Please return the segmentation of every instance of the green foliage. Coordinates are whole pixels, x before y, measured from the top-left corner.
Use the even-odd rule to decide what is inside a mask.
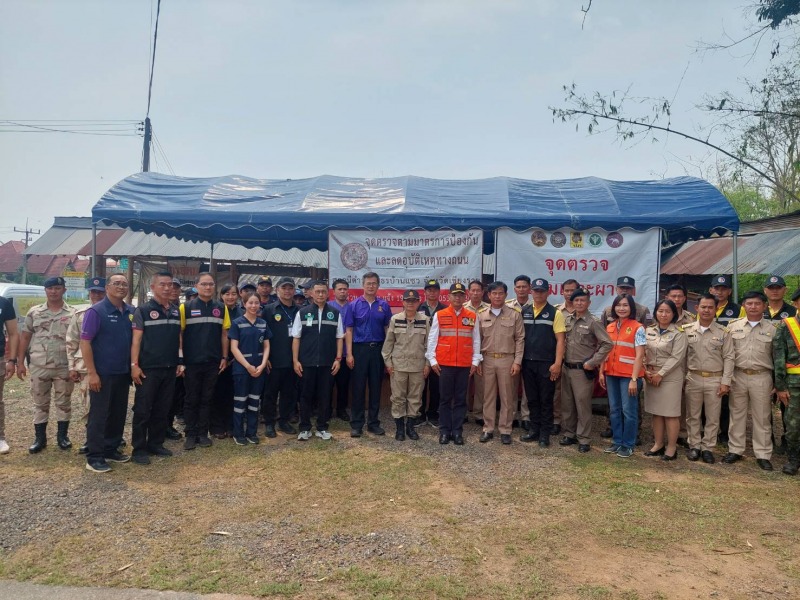
[[[728,190],[723,182],[720,185],[722,191],[736,211],[741,221],[750,221],[777,215],[780,214],[780,207],[778,202],[770,198],[764,197],[756,187],[740,184]]]
[[[794,22],[792,17],[800,13],[800,0],[760,0],[756,13],[759,21],[767,21],[769,26],[773,29],[777,28],[782,24],[790,24]]]

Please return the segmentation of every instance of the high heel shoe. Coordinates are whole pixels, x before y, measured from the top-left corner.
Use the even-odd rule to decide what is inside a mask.
[[[672,455],[665,454],[667,453],[663,452],[660,460],[667,461],[672,461],[677,459],[677,447],[675,451]]]
[[[642,454],[647,457],[661,456],[665,454],[665,447],[663,446],[659,449],[654,451],[650,450],[647,451]]]

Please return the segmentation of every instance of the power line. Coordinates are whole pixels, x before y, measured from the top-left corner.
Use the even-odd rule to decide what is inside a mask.
[[[123,137],[128,136],[132,137],[136,136],[140,136],[140,126],[141,122],[131,122],[128,127],[118,128],[119,124],[104,126],[76,126],[62,125],[57,127],[27,124],[23,122],[7,121],[2,121],[0,124],[0,133],[69,133],[83,135],[93,135],[116,136]],[[23,129],[9,129],[9,127],[18,127]]]
[[[156,14],[155,26],[152,49],[152,56],[150,68],[148,91],[147,106],[146,117],[149,117],[149,114],[151,102],[152,87],[156,54],[158,27],[159,21],[161,0],[158,0]]]
[[[153,138],[155,145],[157,149],[160,153],[170,174],[175,175],[173,168],[164,150],[162,145],[153,130]]]

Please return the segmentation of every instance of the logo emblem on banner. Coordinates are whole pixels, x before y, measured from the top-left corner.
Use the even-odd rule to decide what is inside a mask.
[[[590,246],[596,248],[601,246],[603,241],[602,236],[597,233],[593,233],[589,235],[588,240]]]
[[[582,232],[572,232],[570,238],[570,247],[575,248],[583,248],[583,236]]]
[[[357,271],[365,267],[369,258],[367,249],[361,243],[348,243],[343,246],[341,252],[341,262],[346,268],[352,271]]]
[[[534,230],[531,235],[531,241],[534,246],[541,247],[545,245],[547,241],[547,236],[545,232],[541,230]]]
[[[612,248],[617,248],[622,246],[624,240],[622,235],[618,232],[612,232],[607,235],[606,240],[607,245]]]
[[[552,245],[556,248],[561,248],[565,246],[567,240],[565,234],[559,231],[552,233],[550,239]]]

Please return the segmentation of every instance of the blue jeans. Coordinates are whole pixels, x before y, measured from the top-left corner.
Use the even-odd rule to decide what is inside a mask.
[[[638,411],[639,407],[638,394],[630,396],[627,388],[632,378],[606,375],[606,381],[609,403],[609,414],[614,444],[629,448],[634,448],[638,429]],[[643,382],[640,377],[637,381],[638,392],[642,390]]]

